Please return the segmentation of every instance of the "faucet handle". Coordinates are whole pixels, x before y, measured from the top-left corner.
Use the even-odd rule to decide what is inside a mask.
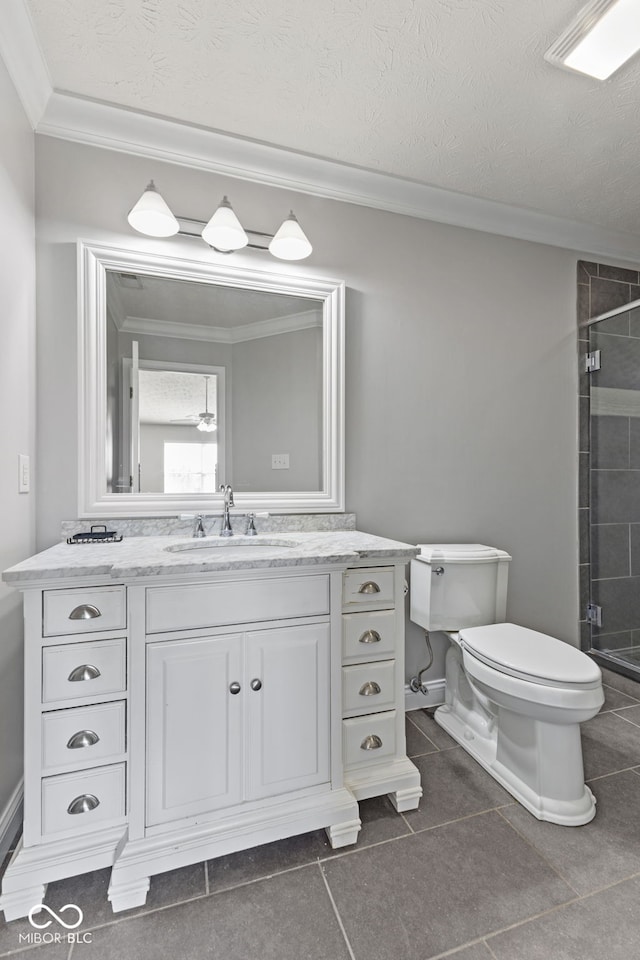
[[[255,513],[247,513],[247,522],[248,520],[247,528],[245,534],[247,536],[257,536],[257,531],[255,525]]]
[[[251,512],[246,514],[247,520],[248,521],[247,528],[245,535],[248,536],[257,536],[257,531],[255,525],[255,518],[266,518],[270,516],[269,512],[263,511],[258,512]]]

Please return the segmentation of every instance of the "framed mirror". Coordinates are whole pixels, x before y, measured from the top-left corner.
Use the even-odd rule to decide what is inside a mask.
[[[80,518],[151,516],[217,512],[221,506],[220,483],[231,483],[237,508],[280,513],[344,511],[344,283],[337,281],[278,274],[109,247],[79,240],[79,514]]]

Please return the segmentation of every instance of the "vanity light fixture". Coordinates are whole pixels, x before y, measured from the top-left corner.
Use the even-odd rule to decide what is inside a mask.
[[[292,211],[274,235],[243,228],[226,195],[208,222],[174,215],[151,180],[140,198],[128,214],[128,222],[137,232],[154,237],[168,237],[176,235],[201,238],[218,253],[231,253],[244,247],[267,250],[278,259],[293,261],[305,259],[312,253],[312,246]],[[248,234],[267,242],[262,243],[250,241]],[[198,232],[189,229],[190,224],[199,227]]]
[[[569,26],[544,55],[544,59],[556,66],[586,74],[600,80],[607,79],[640,49],[640,3],[636,0],[591,0],[579,13]]]

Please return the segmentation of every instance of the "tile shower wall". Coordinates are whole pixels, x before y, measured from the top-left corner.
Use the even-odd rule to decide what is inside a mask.
[[[579,479],[580,533],[580,620],[582,648],[609,651],[640,646],[640,417],[602,413],[591,417],[597,406],[590,407],[589,387],[640,391],[640,310],[626,312],[589,328],[578,327],[580,363],[580,469]],[[640,297],[640,271],[581,261],[578,265],[578,324]],[[603,625],[591,632],[586,620],[586,606],[590,600],[603,608]],[[602,350],[602,369],[590,375],[585,372],[585,354],[596,349]]]

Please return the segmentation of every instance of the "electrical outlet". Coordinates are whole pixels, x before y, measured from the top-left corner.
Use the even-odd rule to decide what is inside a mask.
[[[26,493],[30,492],[30,460],[29,456],[20,454],[18,458],[19,462],[18,493]]]
[[[283,454],[272,454],[272,469],[289,469],[289,453]]]

